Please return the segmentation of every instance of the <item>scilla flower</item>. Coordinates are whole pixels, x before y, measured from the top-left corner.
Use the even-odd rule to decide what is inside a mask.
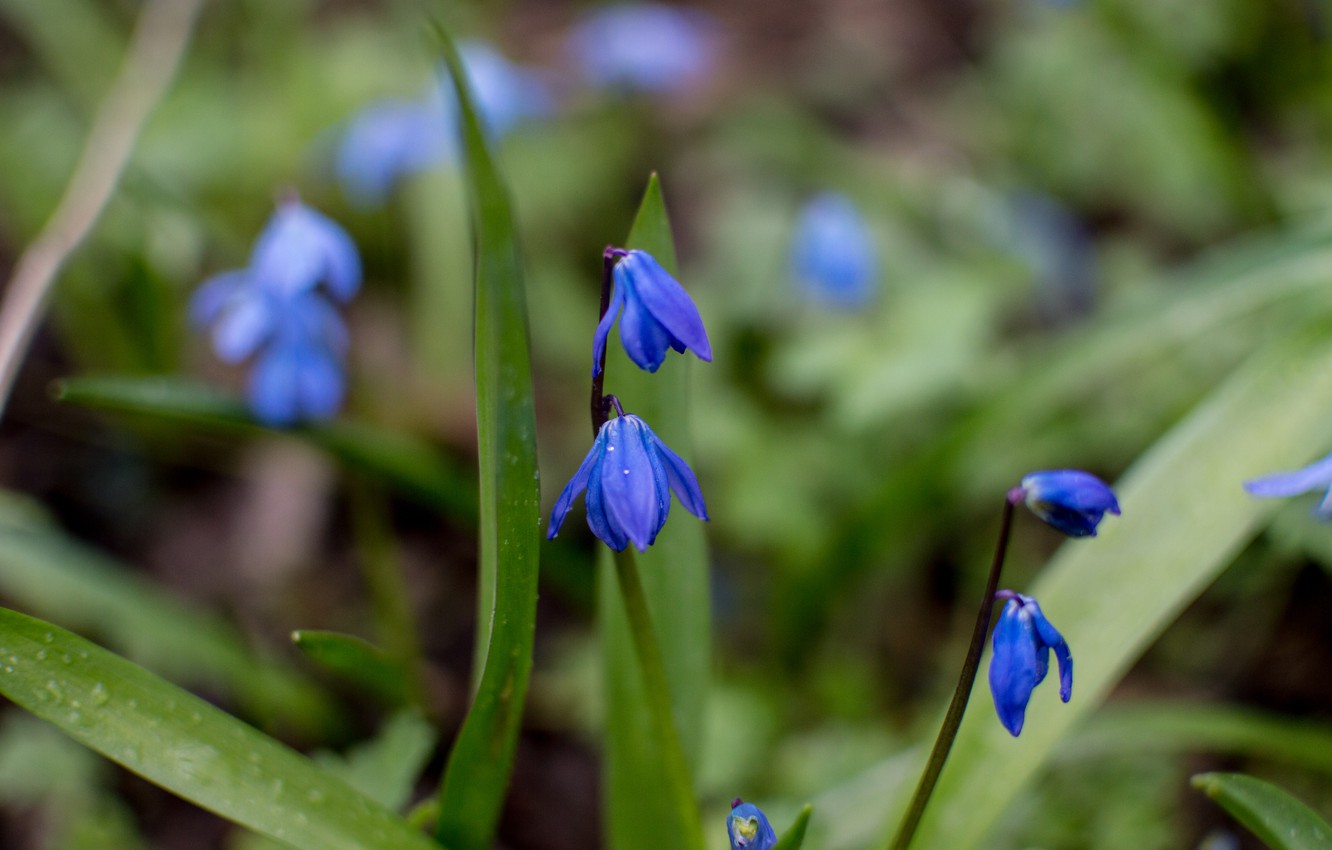
[[[745,803],[737,797],[732,804],[732,809],[727,818],[727,827],[732,850],[769,850],[778,842],[774,831],[764,813],[752,803]]]
[[[857,208],[846,196],[835,193],[824,193],[810,200],[801,210],[794,230],[790,262],[792,276],[804,294],[821,303],[841,309],[854,309],[865,305],[873,298],[879,277],[878,258],[869,229]]]
[[[1092,474],[1078,470],[1048,470],[1031,473],[1023,478],[1019,487],[1010,491],[1009,499],[1014,502],[1024,502],[1029,509],[1045,522],[1068,536],[1077,537],[1094,536],[1105,513],[1120,515],[1120,509],[1114,494],[1108,485]]]
[[[596,86],[660,93],[680,90],[705,77],[715,64],[717,23],[705,14],[660,3],[635,3],[606,5],[586,16],[570,33],[566,49],[586,80]]]
[[[595,535],[614,550],[621,551],[630,543],[643,552],[652,544],[668,517],[672,490],[691,514],[705,521],[708,517],[697,479],[688,465],[662,442],[641,418],[622,413],[602,425],[587,456],[560,495],[553,510],[547,537],[555,538],[577,496],[586,489],[587,522]]]
[[[655,373],[670,348],[682,353],[688,348],[704,361],[712,360],[710,344],[699,313],[686,291],[651,255],[640,250],[613,249],[608,249],[609,255],[618,258],[613,270],[613,292],[608,307],[594,334],[593,375],[599,374],[610,329],[621,312],[620,335],[628,356],[642,369]]]
[[[293,199],[284,201],[257,240],[248,267],[216,275],[201,286],[191,301],[191,319],[197,326],[210,328],[214,351],[224,362],[235,363],[254,357],[249,387],[250,406],[257,418],[269,425],[286,425],[297,421],[327,419],[336,413],[343,396],[342,364],[346,346],[346,328],[328,296],[344,302],[356,293],[362,279],[359,257],[349,236],[331,220]]]
[[[1015,738],[1022,731],[1027,706],[1033,690],[1047,676],[1050,650],[1054,651],[1059,671],[1061,701],[1068,702],[1071,696],[1073,669],[1071,654],[1063,638],[1044,616],[1038,604],[1032,597],[1001,589],[995,599],[1008,599],[993,633],[993,655],[989,671],[989,681],[997,713],[1003,725]]]
[[[1332,520],[1332,454],[1301,469],[1287,472],[1275,473],[1244,482],[1243,488],[1252,495],[1265,498],[1281,498],[1294,496],[1316,490],[1326,491],[1321,502],[1315,509],[1315,515],[1324,520]]]

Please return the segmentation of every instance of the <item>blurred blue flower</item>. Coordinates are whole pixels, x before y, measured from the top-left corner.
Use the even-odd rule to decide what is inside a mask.
[[[595,86],[653,93],[667,93],[684,89],[707,75],[715,65],[718,24],[712,17],[696,10],[683,9],[660,3],[630,2],[604,6],[586,16],[569,33],[566,50],[585,78]]]
[[[869,228],[853,202],[840,193],[823,193],[809,200],[800,212],[794,231],[790,261],[791,273],[803,293],[828,306],[844,309],[864,307],[874,296],[879,277],[879,260]]]
[[[1048,470],[1030,473],[1022,479],[1019,487],[1012,490],[1008,498],[1015,502],[1021,501],[1043,521],[1067,535],[1074,537],[1096,536],[1097,528],[1105,513],[1120,515],[1120,509],[1114,494],[1108,485],[1092,474],[1078,470]]]
[[[774,831],[764,813],[755,805],[736,798],[732,804],[732,809],[727,818],[727,827],[732,850],[770,850],[778,842]]]
[[[389,99],[371,104],[353,116],[347,124],[335,155],[335,172],[348,197],[364,207],[380,204],[399,179],[457,158],[459,113],[457,100],[447,70],[441,69],[435,80],[418,100]],[[481,121],[492,140],[496,142],[522,122],[549,116],[554,110],[554,98],[544,73],[508,62],[494,47],[482,42],[464,42],[459,51],[470,82]]]
[[[1274,473],[1244,482],[1243,488],[1252,495],[1264,498],[1281,498],[1299,495],[1310,491],[1319,490],[1326,491],[1321,502],[1315,509],[1315,515],[1324,520],[1332,520],[1332,454],[1303,468],[1288,472]]]
[[[710,345],[699,313],[686,291],[650,254],[639,250],[608,249],[618,260],[613,269],[613,290],[611,300],[594,333],[593,376],[599,374],[610,329],[621,312],[620,333],[623,344],[631,360],[646,371],[655,372],[664,360],[668,347],[682,353],[690,348],[700,359],[711,362],[712,356]]]
[[[606,422],[599,431],[591,449],[570,481],[561,493],[553,509],[547,539],[555,538],[577,496],[586,489],[587,522],[595,535],[614,550],[621,551],[631,542],[642,552],[653,543],[669,514],[671,490],[689,512],[700,519],[708,518],[698,481],[689,466],[662,442],[642,419],[633,415],[621,415]]]
[[[1008,598],[993,634],[993,655],[989,671],[989,681],[997,713],[1004,727],[1015,737],[1021,733],[1025,717],[1025,711],[1033,690],[1045,677],[1048,671],[1049,651],[1053,649],[1058,663],[1061,701],[1068,702],[1071,697],[1073,666],[1070,650],[1059,632],[1050,624],[1034,598],[1004,590],[996,594],[997,599]]]
[[[343,364],[347,343],[346,327],[327,296],[346,301],[358,290],[361,279],[360,259],[349,236],[337,224],[295,200],[284,201],[256,242],[247,268],[222,273],[207,280],[193,296],[190,307],[191,320],[197,327],[210,328],[214,351],[223,362],[237,363],[251,357],[255,358],[249,384],[250,406],[256,417],[270,426],[331,418],[340,407],[344,391]]]

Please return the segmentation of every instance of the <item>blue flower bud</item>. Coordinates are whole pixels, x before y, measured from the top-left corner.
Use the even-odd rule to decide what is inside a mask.
[[[1097,528],[1105,513],[1120,515],[1120,509],[1114,494],[1108,485],[1092,474],[1078,470],[1049,470],[1031,473],[1023,478],[1019,487],[1010,492],[1010,501],[1024,501],[1030,510],[1046,523],[1069,536],[1075,537],[1096,536]]]
[[[1008,599],[993,633],[993,655],[989,671],[989,681],[996,709],[1002,724],[1015,738],[1022,730],[1025,712],[1033,690],[1045,677],[1048,671],[1049,651],[1053,649],[1058,663],[1061,701],[1068,702],[1071,697],[1073,666],[1070,650],[1059,632],[1050,624],[1033,598],[1010,591],[1000,591],[995,597]]]
[[[864,306],[874,297],[879,275],[878,257],[869,229],[859,211],[848,197],[836,193],[824,193],[810,200],[802,209],[794,231],[791,255],[791,274],[805,295],[830,307],[852,309]]]
[[[1264,498],[1281,498],[1294,496],[1316,490],[1326,491],[1321,502],[1315,509],[1315,515],[1324,520],[1332,520],[1332,454],[1303,468],[1288,472],[1274,473],[1244,482],[1243,488],[1252,495]]]
[[[597,86],[655,93],[666,93],[681,90],[705,77],[715,63],[715,36],[719,27],[716,21],[704,13],[660,3],[621,3],[601,7],[584,18],[570,33],[566,49],[585,79]]]
[[[557,500],[553,511],[547,536],[549,540],[557,535],[574,501],[585,489],[588,524],[595,535],[614,550],[621,551],[631,542],[642,552],[653,543],[668,516],[672,491],[690,513],[701,519],[708,519],[698,481],[689,466],[663,443],[642,419],[633,415],[622,415],[606,422],[601,428],[590,451]]]
[[[752,803],[745,803],[738,798],[732,802],[732,809],[728,816],[727,823],[728,833],[732,850],[769,850],[777,844],[777,838],[774,831],[764,813]]]
[[[655,372],[664,360],[667,350],[671,348],[682,353],[688,348],[704,361],[712,360],[710,344],[699,313],[686,291],[650,254],[640,250],[629,250],[614,264],[612,298],[594,334],[593,376],[599,375],[608,335],[615,320],[619,317],[621,339],[631,360],[647,372]]]

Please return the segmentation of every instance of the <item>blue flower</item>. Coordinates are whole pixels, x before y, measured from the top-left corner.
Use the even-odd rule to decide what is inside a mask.
[[[1244,482],[1243,488],[1252,495],[1264,498],[1281,498],[1299,495],[1314,490],[1322,490],[1326,491],[1321,502],[1315,509],[1315,515],[1322,519],[1332,520],[1332,454],[1303,468],[1289,472],[1275,473]]]
[[[555,503],[547,536],[549,540],[557,535],[575,499],[585,488],[588,524],[595,535],[614,550],[621,551],[631,542],[642,552],[653,543],[669,514],[671,490],[691,514],[705,521],[708,517],[698,482],[689,466],[662,442],[642,419],[633,415],[620,415],[602,425],[591,449]]]
[[[328,296],[346,301],[358,290],[361,278],[360,259],[349,236],[332,221],[294,200],[283,203],[256,242],[248,268],[221,273],[204,282],[191,301],[191,321],[198,327],[210,327],[214,351],[223,362],[236,363],[254,357],[249,386],[250,407],[259,421],[275,426],[331,418],[341,405],[344,389],[343,364],[347,343],[347,329]]]
[[[764,813],[752,803],[745,803],[737,797],[732,804],[732,809],[727,818],[727,827],[732,850],[770,850],[778,842],[774,831]]]
[[[869,229],[859,211],[848,197],[835,193],[825,193],[812,198],[802,209],[795,228],[790,259],[791,274],[806,295],[829,306],[845,309],[854,309],[865,305],[873,298],[879,275],[878,258]]]
[[[690,348],[700,359],[711,362],[712,356],[710,345],[699,313],[686,291],[651,255],[639,250],[607,249],[620,256],[613,269],[613,293],[607,309],[594,333],[593,376],[599,375],[610,328],[623,309],[619,334],[630,359],[647,372],[655,372],[664,360],[668,347],[682,353]]]
[[[1003,725],[1016,738],[1023,728],[1025,712],[1033,690],[1045,677],[1048,671],[1049,651],[1053,650],[1058,663],[1061,701],[1068,702],[1071,697],[1073,666],[1070,650],[1059,632],[1050,624],[1033,598],[1010,591],[999,591],[995,598],[1008,598],[993,634],[993,655],[989,671],[989,681],[997,713]]]
[[[603,7],[585,17],[569,34],[566,49],[584,77],[595,86],[666,94],[683,89],[706,76],[715,66],[717,22],[708,15],[659,3],[621,3]]]
[[[1078,470],[1049,470],[1031,473],[1023,478],[1019,487],[1010,492],[1010,501],[1023,501],[1032,512],[1045,522],[1068,536],[1077,537],[1096,536],[1097,528],[1105,513],[1120,515],[1120,509],[1114,494],[1108,485],[1092,474]]]
[[[388,99],[367,106],[349,120],[336,152],[335,170],[345,192],[356,203],[363,206],[380,205],[398,179],[456,159],[459,148],[459,107],[446,70],[442,70],[418,100]],[[554,109],[554,100],[544,74],[509,62],[491,46],[482,42],[467,42],[460,47],[461,58],[473,90],[478,114],[492,140],[497,141],[524,121],[548,116]]]

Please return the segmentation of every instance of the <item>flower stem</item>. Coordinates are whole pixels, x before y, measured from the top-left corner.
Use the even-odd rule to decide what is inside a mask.
[[[592,378],[591,395],[591,420],[594,439],[608,418],[609,412],[608,404],[604,394],[605,350],[603,349]],[[609,308],[613,278],[613,268],[623,254],[619,249],[607,247],[603,253],[603,270],[598,317],[599,322]]]
[[[1005,502],[998,539],[985,590],[981,600],[972,636],[953,696],[946,713],[944,721],[902,822],[890,846],[890,850],[906,850],[911,842],[949,754],[961,724],[979,667],[984,644],[992,618],[995,596],[1006,555],[1015,506],[1014,494],[1010,493]]]
[[[684,850],[703,850],[702,827],[693,793],[689,770],[673,717],[670,695],[661,651],[656,639],[646,595],[637,568],[634,553],[627,549],[614,554],[616,573],[642,677],[651,723],[663,757],[667,784],[666,791],[676,811],[688,842]]]

